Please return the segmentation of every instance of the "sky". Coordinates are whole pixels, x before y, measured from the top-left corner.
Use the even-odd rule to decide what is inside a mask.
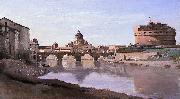
[[[30,39],[37,38],[39,41],[40,45],[51,45],[56,41],[60,46],[64,46],[71,41],[74,40],[74,36],[79,29],[86,39],[90,43],[94,45],[127,45],[130,43],[134,43],[134,38],[133,27],[140,25],[146,25],[149,21],[149,17],[151,17],[151,20],[155,22],[167,23],[170,26],[175,28],[177,33],[176,39],[178,44],[180,42],[180,0],[0,0],[0,18],[5,17],[30,28]]]

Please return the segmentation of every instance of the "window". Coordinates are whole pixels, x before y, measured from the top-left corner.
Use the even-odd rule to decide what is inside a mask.
[[[33,59],[36,60],[36,55],[35,56],[34,54]]]

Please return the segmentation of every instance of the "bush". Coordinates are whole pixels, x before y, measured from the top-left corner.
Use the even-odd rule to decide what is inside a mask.
[[[1,48],[0,51],[0,59],[2,59],[6,58],[6,59],[10,58],[10,56],[7,51],[3,48]]]
[[[23,52],[19,52],[17,55],[17,58],[22,60],[23,61],[28,64],[31,64],[32,63],[30,59],[30,51],[21,51]]]

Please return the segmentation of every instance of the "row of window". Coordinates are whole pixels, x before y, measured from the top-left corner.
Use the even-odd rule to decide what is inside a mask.
[[[160,31],[158,32],[147,32],[135,33],[138,34],[148,34],[146,33],[150,34],[155,33],[153,34],[165,33],[167,34],[169,32],[164,32]]]

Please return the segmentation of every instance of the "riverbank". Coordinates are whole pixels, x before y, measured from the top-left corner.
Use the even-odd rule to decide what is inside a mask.
[[[144,99],[139,97],[133,96],[129,96],[123,93],[117,93],[112,91],[106,90],[98,90],[93,88],[89,88],[79,87],[79,85],[67,83],[63,81],[61,81],[54,79],[53,80],[47,79],[40,79],[37,77],[44,75],[48,73],[49,72],[54,71],[57,69],[49,68],[42,68],[30,66],[26,65],[19,61],[11,60],[1,60],[0,67],[1,72],[1,76],[4,75],[8,78],[8,80],[19,83],[20,84],[18,88],[23,91],[24,88],[24,90],[28,90],[31,92],[26,95],[26,93],[17,95],[17,97],[16,96],[17,91],[14,91],[13,95],[11,96],[14,97],[15,95],[15,98],[20,97],[22,98],[20,99],[34,99],[32,98],[41,99],[55,99],[53,98],[59,99],[66,98],[70,99],[73,98],[80,99],[78,98],[84,99],[88,98],[89,99],[100,99],[104,98],[107,99],[111,98],[116,99]],[[41,93],[36,93],[36,95],[33,94],[34,90],[39,90],[40,92]],[[44,93],[44,87],[46,91]],[[29,87],[24,87],[24,86],[28,86]],[[34,87],[33,89],[31,88]],[[4,98],[7,99],[9,98]]]
[[[150,67],[148,66],[153,67],[157,67],[170,68],[179,68],[180,67],[180,63],[175,62],[171,61],[122,61],[124,64],[133,65],[141,66]]]
[[[149,67],[153,67],[168,68],[175,68],[180,69],[180,62],[175,62],[171,60],[167,61],[152,61],[146,60],[142,61],[138,60],[139,61],[132,60],[128,61],[125,60],[121,61],[117,61],[119,62],[115,61],[109,62],[105,61],[101,62],[103,65],[106,64],[118,64],[128,66],[134,66]]]

